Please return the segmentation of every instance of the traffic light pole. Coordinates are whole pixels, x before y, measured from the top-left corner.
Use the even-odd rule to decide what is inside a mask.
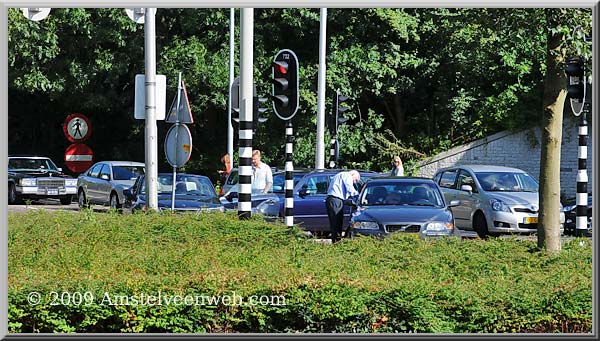
[[[329,168],[336,168],[338,163],[336,150],[337,138],[335,135],[332,135],[330,141],[330,153]]]
[[[229,91],[228,108],[227,131],[227,153],[229,154],[231,162],[231,166],[233,167],[233,137],[234,131],[231,118],[232,108],[232,95],[231,88],[233,83],[234,77],[234,45],[235,9],[231,7],[230,12],[230,43],[229,66]],[[221,184],[222,187],[225,184]]]
[[[588,219],[587,215],[588,207],[588,193],[587,186],[588,182],[587,167],[587,156],[588,134],[588,126],[586,116],[589,107],[589,103],[584,103],[584,107],[580,116],[579,133],[578,163],[577,184],[576,211],[576,225],[575,236],[585,236],[587,232],[587,223]]]
[[[286,226],[290,228],[293,227],[294,222],[293,209],[293,190],[294,186],[293,181],[293,174],[294,170],[293,163],[293,142],[294,138],[293,133],[293,126],[290,118],[286,124],[286,151],[285,174],[285,220]]]
[[[238,216],[242,219],[249,219],[251,216],[251,195],[252,173],[252,139],[253,131],[252,127],[253,121],[253,17],[253,8],[241,8],[241,43],[240,54],[241,58],[240,69],[240,94],[239,145],[239,175]]]
[[[323,169],[325,160],[325,138],[324,134],[325,126],[325,89],[326,67],[326,32],[327,10],[326,8],[321,8],[320,15],[319,55],[318,84],[318,97],[317,120],[316,149],[316,154],[315,169]]]

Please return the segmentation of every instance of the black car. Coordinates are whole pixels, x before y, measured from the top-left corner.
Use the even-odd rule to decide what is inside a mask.
[[[8,204],[17,204],[26,199],[59,198],[62,205],[70,205],[73,195],[77,194],[77,180],[63,173],[61,168],[58,168],[50,158],[37,156],[9,156],[8,161]]]
[[[176,174],[175,185],[173,186],[173,173],[159,173],[157,179],[158,211],[170,211],[172,207],[173,190],[175,190],[174,210],[178,212],[185,212],[185,211],[198,213],[203,212],[224,212],[224,208],[221,204],[218,198],[213,185],[208,177],[199,175],[187,174]],[[134,212],[139,210],[144,211],[147,209],[145,175],[140,175],[136,180],[132,187],[123,191],[125,198],[124,207],[129,208]]]
[[[369,179],[365,184],[353,208],[349,226],[351,236],[362,235],[389,236],[394,233],[413,233],[422,237],[459,236],[458,230],[454,224],[454,218],[450,207],[459,205],[459,201],[452,201],[448,206],[438,185],[430,179],[407,177],[379,177]]]
[[[563,210],[565,215],[564,232],[565,235],[574,235],[576,228],[576,219],[577,215],[576,208],[577,207],[575,198],[567,199],[563,204]],[[592,195],[588,193],[587,206],[587,229],[588,233],[592,233]]]

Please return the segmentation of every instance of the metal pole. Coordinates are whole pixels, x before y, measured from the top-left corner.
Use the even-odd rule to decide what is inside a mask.
[[[587,215],[588,207],[588,196],[587,185],[588,181],[587,168],[587,155],[588,133],[588,129],[586,117],[588,103],[584,103],[584,108],[580,116],[579,135],[578,162],[577,185],[576,208],[576,227],[575,236],[585,236],[587,231],[587,225],[588,219]]]
[[[316,154],[315,169],[324,169],[325,155],[325,144],[324,140],[325,120],[325,96],[326,60],[326,32],[327,8],[321,8],[320,15],[320,25],[319,48],[319,59],[318,82],[318,100],[317,121]]]
[[[241,219],[247,219],[251,217],[251,196],[252,174],[252,138],[253,132],[252,128],[253,120],[253,13],[253,8],[241,8],[241,35],[240,54],[241,58],[240,69],[240,99],[239,142],[239,177],[238,214]]]
[[[176,105],[175,139],[175,163],[178,164],[178,155],[179,147],[178,132],[180,109],[180,104],[182,87],[181,78],[181,72],[179,72],[178,85]],[[173,166],[172,190],[171,212],[174,212],[175,206],[176,179],[177,167]]]
[[[291,119],[287,121],[286,128],[286,152],[285,175],[285,220],[286,226],[290,228],[293,227],[294,222],[293,209],[294,204],[293,199],[293,190],[294,186],[293,181],[293,173],[294,169],[293,164],[293,127]]]
[[[233,127],[231,121],[232,109],[231,88],[233,83],[234,77],[234,38],[235,16],[235,9],[231,7],[230,12],[230,42],[229,65],[229,93],[228,108],[227,131],[227,153],[230,155],[231,165],[233,168],[233,136],[234,132]],[[222,187],[225,184],[221,184]]]
[[[158,159],[156,111],[156,100],[155,96],[156,92],[156,53],[155,30],[155,17],[153,8],[146,8],[145,11],[145,110],[146,117],[145,126],[145,160],[146,178],[147,200],[147,210],[158,210],[157,185],[157,161]]]

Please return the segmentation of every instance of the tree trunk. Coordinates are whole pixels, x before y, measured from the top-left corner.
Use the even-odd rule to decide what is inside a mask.
[[[550,253],[558,253],[561,249],[560,226],[560,162],[564,103],[566,98],[566,77],[562,68],[565,60],[565,52],[562,46],[563,36],[559,33],[552,33],[549,29],[547,37],[547,71],[544,84],[543,111],[543,125],[541,149],[540,180],[540,204],[538,234],[538,248],[544,248]],[[552,14],[553,9],[546,10],[548,27],[558,27]]]

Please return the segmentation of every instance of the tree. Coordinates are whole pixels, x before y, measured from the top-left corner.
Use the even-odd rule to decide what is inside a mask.
[[[551,253],[558,253],[561,249],[560,226],[560,162],[564,105],[566,98],[566,77],[564,71],[565,61],[568,53],[581,53],[589,55],[589,51],[581,41],[572,38],[572,30],[579,24],[585,31],[590,32],[591,18],[591,12],[577,9],[544,9],[547,22],[547,38],[546,75],[544,83],[543,108],[543,125],[541,149],[540,182],[540,202],[538,236],[538,247],[542,248]]]

